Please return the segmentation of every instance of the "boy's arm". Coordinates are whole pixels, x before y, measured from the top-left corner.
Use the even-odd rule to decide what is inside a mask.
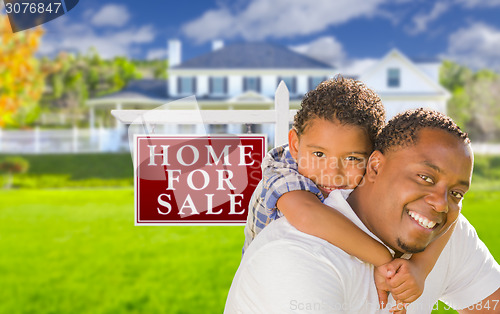
[[[450,238],[457,223],[453,223],[447,231],[440,237],[431,243],[423,252],[417,253],[412,255],[411,259],[407,261],[398,259],[391,263],[394,268],[391,272],[394,274],[388,281],[392,295],[395,299],[410,303],[416,300],[423,292],[426,278],[432,270],[440,255]]]
[[[342,214],[333,208],[322,203],[314,194],[307,191],[293,191],[284,194],[277,200],[277,207],[294,227],[303,232],[323,239],[340,248],[349,254],[374,265],[379,266],[392,261],[392,256],[387,248],[364,232]]]
[[[425,251],[418,253],[412,255],[411,260],[416,266],[418,266],[424,276],[424,280],[432,270],[440,255],[444,248],[448,242],[455,228],[456,222],[454,222],[446,232],[440,237],[434,241],[429,244]]]

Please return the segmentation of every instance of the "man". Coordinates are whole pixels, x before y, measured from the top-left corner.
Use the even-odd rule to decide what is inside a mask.
[[[422,251],[434,240],[443,234],[455,223],[455,231],[426,281],[423,295],[408,307],[407,313],[430,313],[437,300],[441,299],[462,313],[470,313],[467,307],[492,313],[500,313],[500,267],[477,236],[473,228],[460,213],[462,198],[469,188],[472,170],[473,156],[467,136],[447,117],[439,113],[420,109],[397,116],[387,124],[377,140],[374,151],[370,157],[363,182],[344,200],[348,193],[340,190],[332,192],[325,203],[332,205],[368,234],[386,245],[395,257]],[[299,232],[288,223],[284,217],[266,227],[247,250],[233,281],[226,304],[226,313],[387,313],[390,307],[380,311],[373,276],[373,266],[363,262],[321,239]]]

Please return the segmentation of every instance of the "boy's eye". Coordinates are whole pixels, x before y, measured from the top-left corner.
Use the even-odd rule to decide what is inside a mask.
[[[316,152],[313,152],[313,155],[317,156],[315,157],[320,157],[320,158],[325,156],[326,155],[322,152],[318,152],[320,151]]]
[[[432,184],[434,184],[434,182],[432,178],[428,176],[424,175],[419,175],[420,178],[426,182]]]
[[[462,200],[464,196],[463,194],[457,191],[452,191],[451,193],[453,196],[454,197],[459,200]]]
[[[363,159],[355,156],[349,156],[345,158],[347,159],[345,160],[350,161],[360,161]]]

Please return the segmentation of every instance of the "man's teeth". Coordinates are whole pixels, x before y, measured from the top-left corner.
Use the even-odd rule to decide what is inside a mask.
[[[436,222],[428,220],[426,217],[422,216],[415,212],[411,211],[408,212],[411,217],[423,227],[427,229],[433,229],[436,224]]]

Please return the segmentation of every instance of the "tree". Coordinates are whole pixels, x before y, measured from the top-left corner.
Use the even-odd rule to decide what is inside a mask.
[[[484,69],[474,72],[466,67],[450,61],[445,61],[442,66],[440,76],[441,84],[451,92],[452,96],[448,103],[448,114],[454,119],[456,123],[467,131],[473,141],[485,142],[495,140],[500,134],[500,99],[500,78],[498,74],[488,69]]]
[[[141,77],[132,62],[123,57],[116,57],[110,60],[103,60],[95,49],[91,49],[87,54],[80,54],[74,55],[63,52],[59,53],[54,59],[43,58],[42,63],[49,73],[46,78],[47,90],[42,99],[42,105],[46,111],[54,111],[54,109],[65,113],[71,117],[73,125],[77,124],[79,117],[88,111],[84,106],[85,101],[89,98],[101,96],[122,89],[129,81]]]
[[[40,27],[34,29],[16,33],[12,33],[8,19],[4,14],[0,14],[0,127],[7,125],[23,125],[27,117],[32,119],[32,113],[37,111],[38,105],[38,101],[41,97],[44,86],[44,75],[40,69],[38,61],[34,55],[38,48],[40,39],[43,33]]]

